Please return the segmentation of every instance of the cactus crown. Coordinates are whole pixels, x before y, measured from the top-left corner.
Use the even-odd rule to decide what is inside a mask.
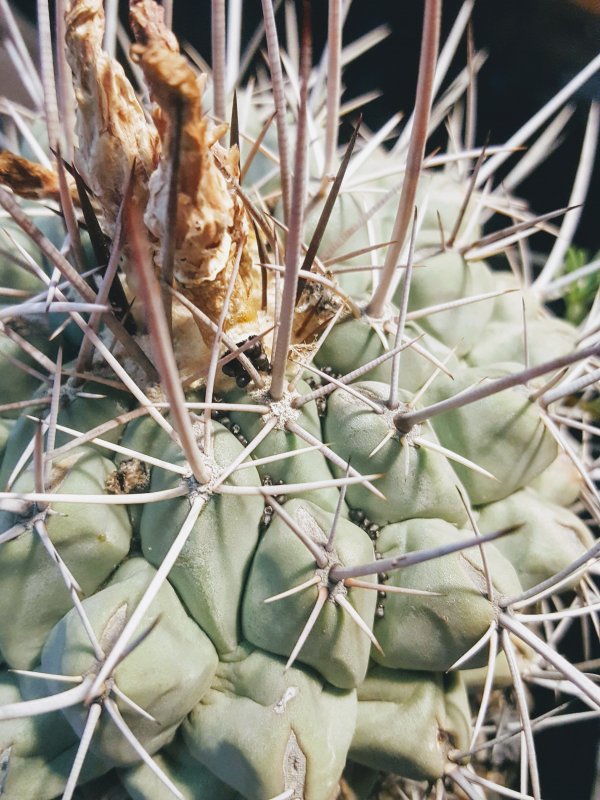
[[[474,146],[472,78],[481,64],[477,53],[444,95],[439,90],[468,23],[472,2],[466,2],[438,57],[441,0],[425,0],[416,106],[389,151],[382,148],[398,121],[373,134],[356,119],[348,143],[339,145],[339,121],[356,110],[341,105],[341,68],[360,48],[342,47],[342,0],[330,0],[327,49],[313,66],[308,4],[298,33],[292,4],[287,4],[288,50],[281,49],[273,3],[262,0],[268,68],[236,88],[240,3],[232,2],[227,38],[224,0],[212,0],[212,67],[192,65],[170,29],[170,4],[131,0],[127,69],[115,59],[116,10],[105,16],[101,0],[56,3],[55,87],[48,5],[39,2],[42,69],[38,77],[5,5],[15,59],[23,66],[35,113],[9,105],[5,138],[16,146],[0,154],[2,236],[0,333],[1,434],[0,561],[0,624],[0,796],[10,798],[100,797],[113,786],[126,798],[229,798],[319,800],[375,796],[382,772],[392,772],[412,797],[542,797],[533,733],[546,719],[533,719],[527,686],[538,685],[562,695],[552,718],[571,723],[575,700],[598,712],[600,692],[586,664],[574,666],[560,650],[566,628],[582,620],[587,639],[596,631],[598,544],[590,530],[599,513],[592,444],[598,373],[597,302],[577,327],[553,317],[547,304],[594,271],[587,264],[560,276],[577,210],[536,216],[511,195],[521,178],[541,160],[541,147],[528,150],[498,188],[492,182],[497,169],[541,128],[599,65],[592,63],[503,146]],[[599,110],[592,104],[569,208],[583,203],[597,139]],[[559,236],[541,271],[533,273],[526,239],[539,229]],[[427,138],[446,119],[451,133],[448,153],[427,154]],[[496,769],[490,751],[509,736],[520,747]],[[497,232],[482,227],[493,212],[509,219]],[[539,136],[558,137],[556,119]]]

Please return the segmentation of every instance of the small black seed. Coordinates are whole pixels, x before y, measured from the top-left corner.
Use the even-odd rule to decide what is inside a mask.
[[[349,515],[351,520],[359,525],[365,518],[364,512],[359,509],[351,509]]]
[[[212,411],[213,418],[219,421],[223,418],[224,414],[224,412],[220,410],[217,409]],[[214,394],[213,398],[213,402],[215,403],[219,403],[223,402],[222,398]]]
[[[236,377],[240,367],[238,360],[233,360],[223,365],[222,370],[224,374],[230,377]]]
[[[270,368],[270,364],[268,358],[263,354],[256,360],[255,365],[260,371],[268,371]]]
[[[266,517],[263,515],[260,522],[259,527],[259,531],[260,533],[264,533],[269,526],[272,518],[270,516]]]
[[[368,534],[372,540],[376,540],[378,539],[380,534],[380,527],[374,524],[372,524],[368,527],[367,532]]]

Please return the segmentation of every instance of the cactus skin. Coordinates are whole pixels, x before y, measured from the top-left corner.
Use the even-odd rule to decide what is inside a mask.
[[[5,800],[87,799],[116,786],[126,800],[330,800],[377,797],[378,771],[394,773],[415,799],[496,796],[494,780],[510,782],[514,764],[505,763],[500,777],[488,773],[481,726],[502,737],[498,717],[522,729],[522,796],[541,797],[524,682],[540,680],[581,695],[594,708],[600,707],[600,690],[583,672],[571,671],[549,633],[557,619],[592,615],[598,595],[588,568],[598,549],[580,511],[600,519],[589,459],[595,384],[580,384],[599,356],[577,328],[555,317],[545,303],[544,274],[531,285],[508,269],[511,226],[494,253],[481,225],[486,202],[471,155],[441,170],[423,169],[431,78],[436,62],[440,0],[426,0],[422,60],[414,119],[394,154],[376,146],[363,164],[366,131],[343,152],[325,119],[307,120],[326,94],[327,114],[340,122],[332,75],[340,69],[335,34],[341,4],[330,1],[328,78],[318,74],[308,102],[309,30],[305,26],[297,76],[301,102],[287,115],[281,107],[270,0],[264,4],[272,87],[261,73],[255,97],[240,88],[241,153],[201,106],[204,84],[180,50],[155,0],[132,0],[133,57],[149,93],[145,115],[121,66],[102,47],[104,16],[101,0],[73,0],[66,5],[66,48],[76,87],[77,150],[65,153],[94,193],[86,201],[69,177],[59,193],[58,172],[20,161],[25,177],[3,170],[3,182],[26,199],[24,216],[9,191],[0,188],[15,257],[0,259],[0,286],[13,290],[0,310],[0,608],[0,712],[0,796]],[[55,219],[42,216],[32,198],[53,203],[87,230],[78,248]],[[219,2],[214,2],[214,118],[222,117]],[[72,266],[103,267],[121,265],[107,295],[100,276],[83,283]],[[276,176],[265,152],[251,153],[275,103],[279,119],[263,140],[280,162]],[[482,397],[477,392],[516,374],[516,384]],[[102,305],[102,323],[79,305],[81,299]],[[48,287],[54,268],[63,272],[68,288]],[[24,187],[28,170],[53,189]],[[288,164],[283,132],[297,140]],[[69,303],[68,312],[51,310],[53,298]],[[133,303],[128,320],[114,298]],[[49,308],[32,308],[37,291]]]

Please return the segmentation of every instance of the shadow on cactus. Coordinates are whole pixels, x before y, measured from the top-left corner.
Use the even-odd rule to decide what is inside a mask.
[[[118,19],[97,0],[57,3],[54,64],[47,6],[39,3],[42,68],[38,74],[5,6],[11,44],[34,110],[2,103],[4,140],[15,147],[0,154],[1,255],[0,424],[0,794],[10,800],[91,797],[280,800],[376,798],[383,773],[394,773],[397,791],[413,798],[543,797],[534,732],[600,715],[600,688],[590,674],[599,600],[595,577],[600,547],[591,531],[599,516],[594,416],[600,347],[597,303],[569,323],[553,317],[546,302],[572,293],[596,266],[560,273],[593,162],[600,114],[592,104],[569,208],[538,217],[512,195],[520,180],[543,159],[543,146],[520,150],[538,132],[543,142],[560,134],[553,114],[599,66],[596,59],[505,144],[477,146],[473,139],[474,78],[483,61],[470,47],[467,67],[449,83],[447,72],[467,28],[472,2],[466,2],[440,50],[441,0],[426,0],[415,110],[400,129],[396,117],[381,132],[368,131],[355,116],[362,100],[342,103],[341,67],[360,55],[362,44],[342,41],[342,0],[330,0],[327,48],[313,60],[308,3],[301,22],[287,3],[284,40],[271,0],[263,0],[264,23],[240,62],[240,3],[212,2],[212,64],[186,56],[170,28],[171,5],[142,0],[130,3],[131,42],[123,65],[114,57]],[[542,229],[557,239],[540,273],[533,272],[526,239]],[[582,663],[571,663],[561,647],[566,631],[583,629]],[[536,718],[531,686],[556,693],[556,711]],[[447,152],[427,153],[428,136],[445,122],[450,133]],[[242,69],[266,42],[266,62],[249,78]],[[498,187],[493,175],[510,158],[515,164]],[[509,739],[501,764],[491,759],[492,747]],[[494,234],[483,227],[493,213],[505,220]],[[353,128],[346,145],[338,137],[346,118]]]

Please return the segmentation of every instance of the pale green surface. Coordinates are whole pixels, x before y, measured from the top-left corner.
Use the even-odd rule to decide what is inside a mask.
[[[16,719],[0,721],[0,753],[11,747],[11,757],[16,756],[23,758],[34,756],[53,758],[77,741],[76,735],[60,712]],[[44,680],[19,676],[3,670],[0,674],[0,707],[10,704],[45,696],[49,693]]]
[[[527,388],[519,386],[493,395],[487,398],[433,417],[431,423],[442,445],[489,471],[497,480],[492,480],[458,464],[453,467],[466,488],[471,504],[478,505],[502,499],[528,483],[550,465],[557,455],[557,445],[543,423],[536,405],[530,401]],[[488,379],[496,379],[522,370],[522,365],[508,363],[485,367],[466,368],[455,375],[454,382],[442,377],[433,383],[428,394],[429,403],[451,397]]]
[[[43,370],[35,359],[24,351],[19,344],[3,334],[0,334],[0,403],[4,405],[28,399],[33,396],[40,385],[40,380],[33,375],[17,366],[12,359],[17,361],[44,374]],[[43,325],[36,322],[25,322],[17,320],[12,327],[16,333],[37,349],[52,359],[56,356],[57,348],[56,342],[48,342],[49,330]],[[16,419],[22,413],[22,409],[1,411],[4,418]],[[31,406],[25,413],[39,414],[43,406]],[[48,392],[44,389],[44,396]]]
[[[583,484],[583,480],[579,472],[567,454],[559,452],[557,458],[539,475],[529,483],[530,488],[537,492],[540,497],[552,503],[566,507],[570,506],[578,499]]]
[[[356,721],[356,691],[340,691],[327,685],[313,671],[293,667],[285,673],[283,660],[259,651],[250,652],[250,647],[238,662],[220,663],[212,686],[184,723],[184,739],[191,752],[219,777],[238,790],[246,800],[265,800],[295,786],[303,786],[296,766],[306,758],[305,800],[334,800]],[[296,738],[297,748],[290,741],[292,731]],[[289,776],[286,784],[284,768]]]
[[[459,676],[389,670],[374,666],[359,691],[357,725],[349,755],[351,759],[376,769],[400,774],[404,777],[416,780],[435,780],[443,776],[445,768],[449,764],[448,753],[451,749],[468,749],[470,736],[470,712],[466,692]]]
[[[51,629],[72,607],[72,600],[57,566],[43,545],[37,533],[31,527],[19,537],[0,546],[0,607],[11,610],[10,614],[0,614],[0,648],[11,667],[30,668],[38,663],[44,642]],[[125,507],[119,505],[54,503],[53,508],[56,513],[48,516],[46,522],[49,537],[85,594],[92,595],[126,556],[130,548],[131,528]],[[92,448],[80,447],[54,462],[54,474],[59,477],[50,488],[62,493],[101,494],[104,490],[104,481],[113,469],[113,464]],[[16,491],[33,491],[34,480],[30,469],[17,480],[14,487]],[[0,511],[0,531],[5,531],[21,520],[17,515]]]
[[[352,317],[348,317],[333,327],[315,357],[315,364],[322,370],[327,367],[331,367],[336,374],[344,375],[373,360],[385,352],[380,338],[369,324],[367,318],[356,319]],[[368,372],[362,379],[366,380],[389,379],[391,372],[391,361],[388,360],[378,367]],[[390,335],[386,335],[385,339],[393,346]]]
[[[267,464],[258,468],[261,478],[268,474],[274,482],[296,483],[313,482],[332,479],[326,458],[318,451],[312,451],[302,455]],[[294,434],[274,428],[252,453],[253,457],[260,458],[304,448],[309,446],[307,442]],[[255,413],[239,412],[228,412],[229,418],[235,423],[239,424],[248,442],[259,433],[263,426],[262,416]],[[315,402],[305,404],[294,419],[296,423],[313,436],[321,440],[321,427]],[[287,498],[304,496],[328,511],[334,511],[337,503],[337,489],[325,488],[307,493],[287,494]],[[251,401],[248,395],[238,390],[232,390],[227,397],[228,402],[246,403]],[[307,394],[312,390],[302,381],[298,381],[297,390],[299,394]],[[261,402],[261,398],[255,398],[255,402]]]
[[[315,363],[321,370],[330,366],[336,374],[344,375],[382,355],[395,346],[394,336],[390,334],[383,334],[388,347],[384,349],[381,339],[366,318],[356,319],[349,317],[334,327],[315,357]],[[403,350],[400,357],[399,386],[406,391],[417,392],[434,371],[437,363],[444,362],[451,373],[459,368],[459,361],[445,345],[430,335],[423,335],[423,328],[413,323],[408,323],[405,329],[405,339],[414,339],[422,335],[417,345],[433,357],[434,362],[413,347]],[[361,376],[360,381],[381,381],[390,383],[393,359],[389,359]]]
[[[442,518],[458,524],[465,523],[466,514],[455,487],[460,483],[446,457],[424,447],[416,448],[409,445],[408,472],[403,450],[407,442],[396,434],[374,455],[369,456],[389,432],[393,423],[387,414],[378,414],[357,398],[340,389],[335,391],[329,399],[324,435],[334,451],[347,460],[351,456],[353,468],[364,474],[382,474],[373,484],[386,496],[385,502],[374,495],[369,489],[359,485],[348,487],[346,498],[349,505],[364,511],[371,520],[381,525],[416,517]],[[385,384],[372,382],[357,383],[353,387],[376,401],[387,400],[389,389]],[[431,429],[424,426],[421,435],[436,444],[437,438]],[[401,403],[409,398],[405,395],[401,395]]]
[[[261,540],[249,577],[243,602],[243,630],[246,639],[263,650],[289,657],[317,600],[318,588],[314,586],[290,597],[266,604],[264,599],[297,586],[315,575],[315,561],[303,544],[280,518],[275,517]],[[298,656],[297,662],[314,667],[331,683],[341,688],[353,688],[361,683],[367,671],[370,648],[369,640],[347,613],[333,602],[327,601],[312,631]],[[368,563],[374,560],[373,546],[367,534],[349,521],[342,519],[337,524],[333,560],[345,565]],[[322,546],[327,542],[333,516],[305,500],[290,500],[284,508],[308,536]],[[373,626],[377,592],[352,587],[345,596],[371,630]]]
[[[525,337],[523,320],[513,323],[490,321],[475,346],[467,356],[467,361],[474,366],[483,366],[503,361],[525,362]],[[574,327],[561,320],[551,317],[539,319],[531,319],[527,321],[527,342],[528,366],[535,366],[548,360],[571,352],[576,348],[577,331]]]
[[[4,762],[0,774],[0,796],[5,800],[50,800],[62,794],[77,750],[78,738],[60,712],[15,720],[0,721],[0,762]],[[31,678],[19,677],[5,672],[0,674],[0,705],[47,696],[48,690],[45,681]],[[80,782],[89,780],[106,771],[109,766],[90,754],[85,763]]]
[[[216,668],[217,654],[208,638],[187,614],[170,585],[165,582],[140,623],[136,634],[146,631],[155,623],[155,628],[132,653],[117,666],[114,673],[116,684],[126,695],[152,715],[157,722],[149,721],[118,700],[118,705],[126,722],[150,754],[155,753],[171,740],[178,726],[207,690]],[[130,560],[118,570],[108,586],[82,603],[102,646],[108,649],[137,605],[155,572],[142,558]],[[42,669],[53,674],[80,675],[97,668],[93,652],[76,612],[72,609],[52,631],[42,652]],[[122,766],[135,763],[140,759],[120,734],[116,735],[113,723],[103,715],[91,745],[91,751],[105,758],[112,764]],[[76,706],[63,712],[74,728],[81,735],[85,719],[85,710]]]
[[[54,800],[62,795],[77,752],[78,742],[53,758],[35,756],[24,758],[16,756],[11,758],[7,779],[2,796],[3,800]],[[79,786],[106,773],[110,767],[106,762],[92,754],[88,753],[79,778]]]
[[[388,593],[384,603],[385,613],[383,619],[376,619],[374,630],[385,655],[373,650],[372,658],[385,667],[434,671],[446,671],[483,636],[495,617],[496,610],[484,595],[487,589],[481,556],[475,547],[467,550],[390,572],[388,585],[437,592],[440,596],[422,596]],[[382,530],[378,543],[378,551],[386,558],[463,541],[473,536],[470,530],[458,531],[451,525],[441,520],[414,519],[403,523],[388,526]],[[521,587],[513,566],[489,543],[485,550],[495,592],[499,597],[519,594]],[[470,668],[486,664],[487,651],[484,647],[469,663]]]
[[[203,629],[221,654],[233,650],[241,639],[239,612],[241,598],[252,556],[258,542],[258,528],[264,505],[262,497],[252,496],[213,495],[205,505],[182,551],[169,575],[169,580],[176,589],[190,614]],[[186,497],[144,506],[140,528],[144,556],[156,566],[160,565],[189,512],[190,504]],[[218,464],[225,467],[244,450],[237,439],[219,424],[213,422],[214,436],[214,455]],[[150,490],[158,491],[177,486],[181,476],[154,467]],[[244,469],[233,474],[227,482],[231,485],[244,486],[260,486],[260,481],[255,469]],[[181,448],[170,443],[161,453],[161,457],[176,464],[184,464]]]
[[[409,297],[409,311],[417,310],[490,292],[495,289],[493,275],[485,262],[466,262],[459,253],[449,251],[436,256],[424,258],[413,271]],[[462,356],[469,352],[477,342],[492,315],[494,300],[489,299],[423,317],[419,321],[423,328],[450,348],[456,348],[457,355]],[[403,280],[399,286],[394,297],[395,304],[400,305],[403,288]]]
[[[369,253],[340,261],[337,257],[371,246],[367,226],[357,224],[365,210],[360,196],[342,191],[337,197],[317,254],[319,258],[327,259],[336,256],[335,266],[344,267],[369,265],[371,256]],[[372,281],[372,273],[368,269],[363,271],[340,274],[337,280],[341,287],[354,298],[370,292]],[[305,220],[304,241],[310,242],[325,202],[326,196],[311,209]],[[382,249],[375,257],[381,257]],[[350,234],[352,228],[356,229]]]
[[[3,456],[7,441],[10,434],[15,423],[14,420],[0,418],[0,463]]]
[[[155,762],[182,794],[185,800],[234,800],[239,796],[236,791],[225,784],[217,778],[204,766],[191,756],[183,741],[179,737],[153,758]],[[120,780],[133,800],[164,800],[169,791],[156,775],[144,762],[133,767],[120,771]]]
[[[550,503],[531,489],[524,489],[496,503],[483,507],[480,511],[478,522],[480,530],[485,533],[512,525],[523,525],[520,529],[510,536],[499,539],[495,545],[513,565],[525,590],[553,576],[578,558],[593,545],[594,539],[586,525],[574,514],[567,509]],[[576,585],[580,578],[574,578],[572,585]]]
[[[529,287],[522,284],[520,280],[509,270],[494,272],[494,282],[496,290],[513,290],[494,299],[494,306],[492,320],[523,325],[523,304],[525,304],[527,317],[533,319],[540,315],[541,307],[539,297],[536,292]]]
[[[2,218],[0,222],[0,250],[5,251],[0,253],[0,285],[28,291],[32,296],[45,290],[46,284],[33,274],[25,256],[14,244],[18,244],[33,260],[39,266],[44,268],[45,261],[36,245],[31,240],[11,218]],[[49,210],[41,209],[40,203],[26,203],[29,218],[56,246],[60,247],[65,235],[65,229],[62,221],[58,215]],[[2,304],[23,302],[25,298],[8,298],[2,297]]]
[[[129,410],[130,399],[125,393],[117,391],[103,384],[88,382],[79,387],[79,391],[105,395],[94,399],[75,396],[70,402],[63,395],[57,421],[63,425],[82,432],[86,432],[107,421]],[[0,470],[0,485],[4,487],[23,451],[31,441],[35,433],[36,424],[22,415],[15,425],[7,442],[5,453]],[[118,441],[122,434],[122,427],[119,426],[102,434],[102,438],[112,442]],[[45,417],[48,412],[47,405],[24,410],[28,414],[41,418]],[[71,441],[73,436],[59,431],[56,436],[56,447]],[[104,448],[89,445],[104,455],[113,456]],[[45,390],[40,390],[41,397],[49,393]]]
[[[448,239],[453,232],[466,195],[467,189],[464,184],[455,177],[450,170],[432,170],[421,174],[417,192],[416,205],[420,215],[420,223],[421,227],[418,241],[429,240],[439,244],[441,239],[440,223],[443,229],[445,238]],[[476,198],[472,195],[458,230],[458,239],[472,221],[471,217],[475,210]],[[480,233],[479,225],[473,225],[469,239],[471,241],[476,240]]]

